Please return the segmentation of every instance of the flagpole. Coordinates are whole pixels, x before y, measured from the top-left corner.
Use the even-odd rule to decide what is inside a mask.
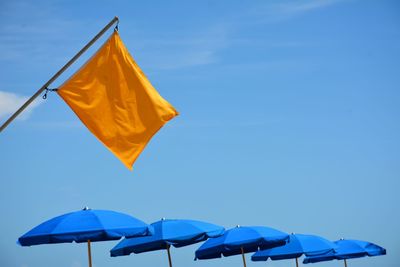
[[[110,28],[113,24],[119,21],[118,17],[114,17],[104,28],[77,53],[74,57],[70,60],[48,81],[31,97],[4,123],[0,128],[0,134],[26,107],[30,104],[53,82],[69,67],[91,46]]]

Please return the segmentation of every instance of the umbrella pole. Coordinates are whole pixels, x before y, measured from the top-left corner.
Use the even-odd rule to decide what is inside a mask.
[[[246,263],[244,251],[243,247],[241,247],[242,258],[243,260],[244,267],[246,267]]]
[[[298,262],[298,258],[295,258],[296,263],[296,267],[300,266],[299,265]]]
[[[344,259],[344,263],[345,267],[347,267],[347,263],[346,259]]]
[[[90,240],[87,241],[88,251],[88,255],[89,267],[92,267],[92,263],[91,252],[91,247],[90,243],[91,244]]]
[[[172,263],[170,251],[170,246],[168,243],[167,248],[168,258],[169,262],[169,266],[172,267]]]

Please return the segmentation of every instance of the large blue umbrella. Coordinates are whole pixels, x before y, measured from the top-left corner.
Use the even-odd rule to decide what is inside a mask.
[[[332,252],[337,246],[332,242],[324,238],[314,235],[295,234],[291,234],[289,241],[286,245],[265,250],[258,251],[250,258],[254,261],[265,261],[269,258],[272,260],[295,259],[297,267],[298,267],[298,258],[303,255],[310,256],[318,254]]]
[[[222,256],[229,256],[241,254],[242,256],[244,267],[246,267],[245,255],[243,254],[250,252],[254,252],[260,249],[265,249],[285,245],[289,239],[289,235],[285,233],[272,228],[260,226],[253,226],[249,227],[243,226],[238,226],[229,230],[228,230],[221,236],[207,240],[195,253],[195,259],[206,259],[219,258]]]
[[[304,259],[303,263],[312,263],[331,260],[335,259],[340,260],[344,260],[344,265],[347,267],[347,259],[357,258],[361,257],[370,256],[386,255],[386,250],[379,246],[370,242],[363,241],[357,240],[351,240],[341,239],[334,242],[338,247],[332,252],[320,255],[309,256]]]
[[[50,219],[37,226],[19,238],[18,243],[22,246],[30,246],[34,245],[73,242],[79,243],[83,242],[87,242],[88,246],[88,250],[89,266],[92,266],[90,242],[113,240],[117,240],[124,236],[131,237],[151,235],[152,229],[145,223],[131,216],[117,212],[105,210],[92,210],[86,207],[82,210],[69,213]]]
[[[166,249],[168,253],[169,265],[172,266],[170,251],[170,246],[181,247],[203,241],[211,237],[216,237],[222,235],[225,230],[223,227],[205,222],[192,220],[179,220],[163,219],[151,224],[154,230],[154,234],[152,236],[148,236],[137,238],[128,238],[123,240],[111,250],[111,257],[127,255],[134,253],[139,253],[164,249]]]

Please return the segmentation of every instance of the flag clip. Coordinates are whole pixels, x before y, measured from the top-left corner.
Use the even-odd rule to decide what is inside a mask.
[[[119,23],[119,21],[117,21],[117,23],[114,29],[114,31],[118,32],[118,31],[119,27],[118,29]]]
[[[52,92],[59,90],[57,88],[53,88],[51,89],[46,87],[45,89],[46,91],[42,98],[45,99],[47,99],[47,95],[49,91]]]

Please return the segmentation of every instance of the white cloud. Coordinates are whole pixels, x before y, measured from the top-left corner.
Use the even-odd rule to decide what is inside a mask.
[[[30,97],[24,96],[23,96],[12,93],[1,91],[0,92],[0,118],[4,118],[9,116],[18,110],[29,98]],[[21,114],[18,118],[23,120],[29,118],[29,117],[35,107],[36,108],[41,102],[41,101],[37,99],[30,104]]]

